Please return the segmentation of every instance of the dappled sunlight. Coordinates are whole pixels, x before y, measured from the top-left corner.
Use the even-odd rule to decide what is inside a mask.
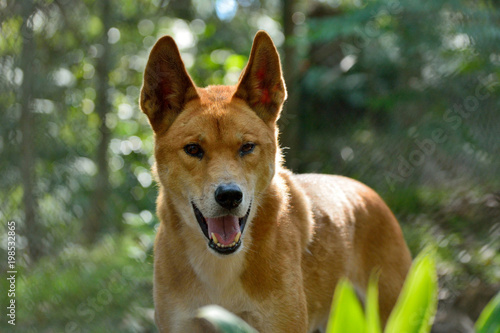
[[[155,212],[158,187],[151,170],[154,164],[154,136],[147,117],[139,108],[140,92],[149,52],[159,38],[168,34],[175,39],[188,73],[199,87],[214,84],[235,85],[247,61],[255,32],[266,29],[280,51],[289,96],[280,120],[280,136],[287,166],[295,172],[337,173],[362,181],[380,193],[400,221],[407,242],[414,255],[430,244],[436,248],[440,311],[458,313],[460,318],[477,319],[478,311],[500,287],[500,136],[500,68],[498,4],[467,1],[417,3],[410,1],[347,1],[289,2],[252,0],[130,1],[0,1],[3,20],[0,24],[0,154],[0,219],[16,222],[18,329],[25,332],[88,331],[152,332],[154,328],[152,293],[152,248],[159,221]],[[0,228],[0,252],[7,252],[7,228]],[[11,329],[2,321],[0,331]],[[5,259],[0,267],[7,271]]]

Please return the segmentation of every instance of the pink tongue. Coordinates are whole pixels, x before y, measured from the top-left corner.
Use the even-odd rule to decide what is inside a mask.
[[[239,219],[235,216],[222,216],[224,217],[210,218],[205,218],[208,226],[208,233],[211,238],[213,232],[219,242],[224,245],[228,245],[234,242],[236,236],[240,230]]]

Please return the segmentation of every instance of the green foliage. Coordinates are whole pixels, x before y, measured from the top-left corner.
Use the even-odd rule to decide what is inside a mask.
[[[351,284],[346,280],[341,280],[337,285],[334,296],[327,329],[327,333],[358,332],[365,332],[366,324],[365,317],[360,303]]]
[[[482,311],[480,316],[475,325],[476,333],[500,333],[500,291],[487,305]]]
[[[437,308],[437,293],[438,287],[434,255],[424,252],[415,259],[415,260],[409,272],[402,290],[397,302],[388,320],[386,327],[385,332],[390,333],[408,332],[421,333],[430,332],[431,324]]]
[[[373,273],[369,281],[366,296],[366,303],[365,310],[366,322],[365,333],[381,333],[381,329],[379,309],[378,286],[378,274]]]
[[[389,318],[384,332],[391,333],[395,332],[422,333],[429,332],[436,309],[437,301],[437,277],[433,255],[424,252],[416,258],[409,272],[401,293],[395,306]],[[381,332],[379,319],[377,289],[377,278],[371,277],[367,293],[365,315],[362,310],[361,305],[350,283],[343,279],[337,286],[333,300],[331,313],[327,329],[327,333],[348,332],[358,333],[368,332],[372,333]]]
[[[151,306],[152,275],[151,242],[144,239],[144,233],[142,241],[129,235],[118,237],[106,237],[90,251],[75,244],[56,257],[44,257],[37,267],[31,270],[22,269],[18,274],[16,299],[17,309],[16,329],[23,332],[31,332],[33,327],[37,327],[37,332],[69,331],[74,332],[134,332],[154,329],[153,310]],[[9,332],[9,326],[3,320],[0,325],[0,330]],[[2,293],[0,300],[5,304],[6,295]],[[148,253],[143,257],[141,253]]]

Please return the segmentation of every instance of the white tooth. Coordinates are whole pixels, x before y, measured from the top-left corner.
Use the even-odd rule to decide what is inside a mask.
[[[214,233],[211,234],[213,242],[218,245],[219,244],[218,240],[215,235]]]
[[[237,243],[239,240],[241,236],[241,232],[238,232],[238,233],[235,238],[234,242]]]

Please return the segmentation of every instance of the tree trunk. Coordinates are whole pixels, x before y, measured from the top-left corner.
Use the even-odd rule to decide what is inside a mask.
[[[109,101],[109,84],[108,80],[110,69],[110,46],[107,33],[111,27],[111,7],[110,0],[100,0],[101,14],[104,29],[101,44],[103,47],[103,53],[97,61],[96,68],[97,89],[96,90],[96,113],[98,114],[100,121],[99,129],[100,139],[97,149],[95,161],[97,165],[97,173],[95,179],[94,193],[91,200],[91,204],[84,229],[88,243],[94,242],[107,219],[110,215],[107,208],[109,200],[108,199],[110,190],[109,181],[108,159],[107,152],[110,141],[111,134],[109,129],[106,124],[106,117],[111,107]]]
[[[193,7],[191,1],[192,0],[173,0],[175,1],[170,1],[166,7],[166,11],[165,12],[166,14],[171,13],[175,13],[175,16],[182,19],[187,20],[192,20],[193,18]]]
[[[42,254],[42,246],[40,228],[36,216],[36,199],[34,194],[35,182],[35,164],[36,160],[35,147],[35,139],[34,141],[36,127],[34,123],[34,115],[32,111],[32,104],[34,88],[34,77],[35,43],[32,27],[28,22],[34,9],[32,0],[28,0],[23,2],[21,9],[23,20],[21,31],[22,43],[22,48],[20,58],[20,66],[23,72],[23,79],[19,96],[20,96],[21,111],[20,124],[22,137],[21,146],[21,175],[23,187],[23,202],[25,217],[24,232],[28,242],[28,255],[32,261],[36,261]]]
[[[300,140],[298,133],[298,122],[300,109],[299,107],[299,99],[297,85],[299,71],[298,70],[295,48],[291,41],[294,35],[294,23],[292,19],[296,5],[296,0],[282,0],[282,6],[284,33],[285,38],[284,49],[284,55],[283,68],[284,78],[286,83],[288,95],[280,121],[280,127],[282,131],[281,143],[282,147],[291,148],[284,151],[286,164],[291,170],[295,169],[299,164],[297,160]]]

